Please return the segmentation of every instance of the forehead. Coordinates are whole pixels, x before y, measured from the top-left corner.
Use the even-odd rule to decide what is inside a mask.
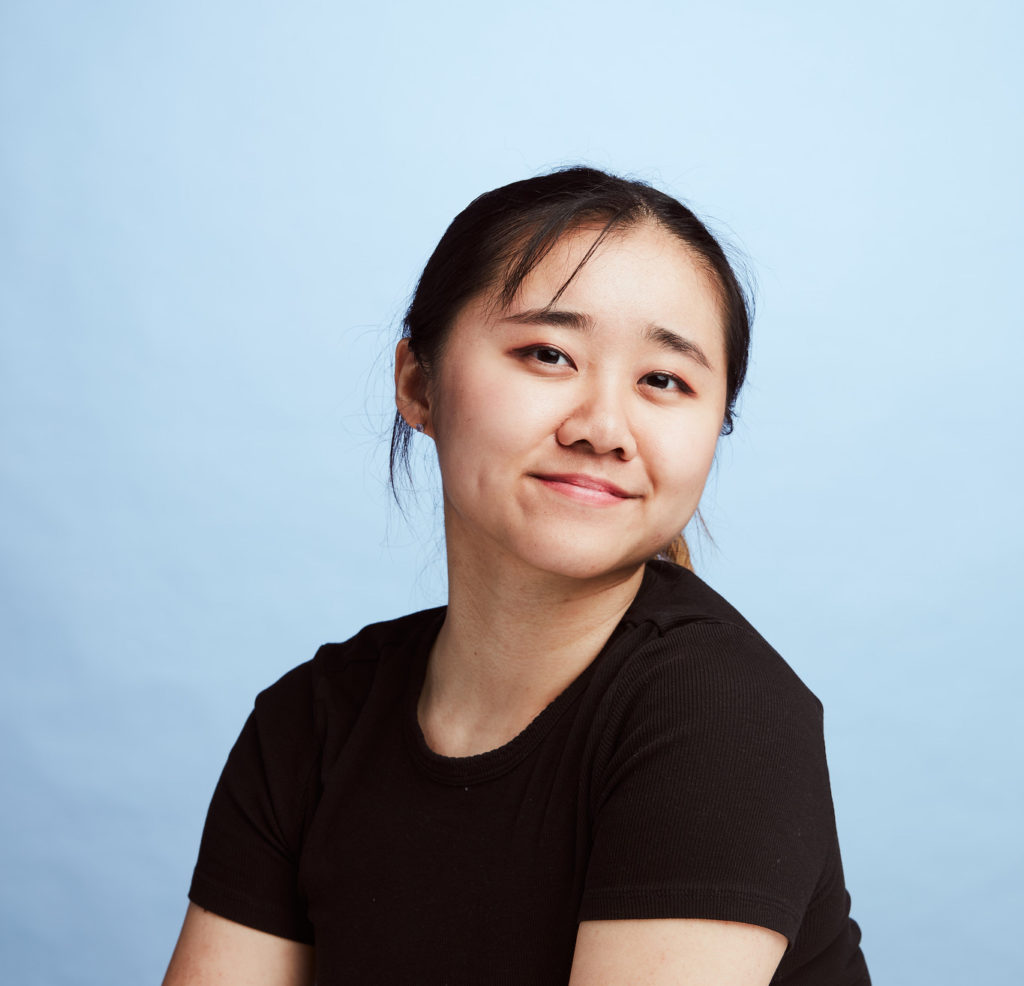
[[[703,257],[677,236],[656,223],[646,222],[609,230],[597,225],[585,225],[571,229],[558,238],[541,260],[534,266],[523,282],[532,281],[531,287],[551,286],[553,280],[559,281],[555,291],[572,287],[571,282],[579,279],[585,269],[597,260],[597,267],[631,269],[631,274],[638,275],[646,268],[652,277],[690,280],[702,277],[708,281],[707,287],[715,294],[716,282]]]
[[[646,223],[603,234],[600,227],[583,226],[563,235],[524,279],[507,307],[501,306],[498,296],[491,297],[496,313],[548,308],[578,310],[597,320],[603,319],[624,327],[640,323],[655,324],[699,334],[716,350],[724,347],[723,313],[718,282],[702,257],[679,238],[656,224]]]

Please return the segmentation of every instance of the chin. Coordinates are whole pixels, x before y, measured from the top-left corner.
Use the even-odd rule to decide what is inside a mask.
[[[579,543],[549,543],[542,547],[534,545],[532,549],[521,553],[520,558],[532,567],[547,574],[564,578],[583,581],[607,578],[626,578],[643,566],[648,558],[652,557],[658,549],[654,547],[648,552],[638,550],[634,552],[603,550],[594,545],[585,546]]]

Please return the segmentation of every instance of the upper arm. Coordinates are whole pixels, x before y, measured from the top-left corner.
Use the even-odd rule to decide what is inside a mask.
[[[788,940],[781,934],[758,926],[724,921],[680,919],[584,921],[579,927],[569,986],[754,986],[768,986],[785,951]]]
[[[309,986],[314,980],[314,950],[311,946],[246,927],[190,904],[180,936],[162,986],[206,986],[213,983],[219,986]]]

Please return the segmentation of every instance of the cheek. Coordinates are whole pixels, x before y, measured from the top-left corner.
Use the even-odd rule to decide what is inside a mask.
[[[535,394],[529,401],[515,379],[485,363],[470,374],[451,374],[442,378],[437,390],[444,397],[435,401],[434,435],[443,479],[457,482],[470,475],[477,475],[480,485],[504,463],[515,462],[515,456],[537,440],[538,430],[549,415],[542,401],[537,401]]]
[[[659,464],[658,474],[662,484],[681,500],[692,501],[694,507],[702,492],[715,455],[721,422],[716,419],[700,422],[700,427],[691,427],[663,437],[654,453]]]

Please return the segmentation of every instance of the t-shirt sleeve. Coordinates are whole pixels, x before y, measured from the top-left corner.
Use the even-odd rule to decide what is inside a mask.
[[[289,939],[312,943],[313,933],[299,881],[299,858],[319,776],[319,746],[314,728],[311,664],[296,668],[258,696],[254,708],[229,755],[209,807],[189,895],[191,902],[238,923]]]
[[[817,885],[824,877],[835,842],[835,826],[825,757],[820,704],[779,656],[763,640],[744,627],[708,621],[682,626],[650,641],[630,659],[608,697],[608,718],[595,759],[590,791],[593,842],[579,920],[623,918],[699,918],[752,923],[780,932],[792,943]]]

